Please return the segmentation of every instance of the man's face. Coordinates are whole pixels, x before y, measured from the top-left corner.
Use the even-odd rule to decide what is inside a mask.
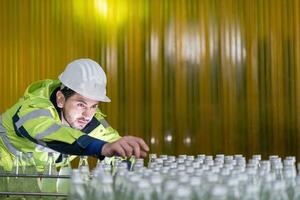
[[[98,101],[92,100],[85,97],[77,93],[76,93],[70,97],[66,100],[62,93],[59,90],[57,93],[57,104],[62,110],[62,123],[76,129],[80,130],[82,129],[90,122],[94,115],[98,107]]]

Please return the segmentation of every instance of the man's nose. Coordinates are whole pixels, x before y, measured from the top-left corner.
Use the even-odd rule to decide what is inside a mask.
[[[89,108],[85,109],[83,113],[81,114],[85,117],[90,117],[92,114],[92,109],[87,109]]]

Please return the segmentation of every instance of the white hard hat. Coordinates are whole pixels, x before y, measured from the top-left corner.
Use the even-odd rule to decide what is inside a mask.
[[[106,85],[107,81],[105,73],[99,64],[94,61],[90,59],[78,59],[68,64],[64,72],[60,74],[58,78],[62,83],[64,85],[78,93],[83,96],[93,100],[104,102],[108,102],[112,101],[106,96]]]

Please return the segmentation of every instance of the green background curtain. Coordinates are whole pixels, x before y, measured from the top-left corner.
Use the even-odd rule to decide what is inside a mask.
[[[294,155],[299,158],[300,104],[300,1],[295,0],[68,0],[0,0],[0,112],[3,112],[21,96],[27,85],[34,81],[47,78],[54,79],[58,76],[69,62],[77,58],[88,57],[98,61],[105,70],[108,77],[108,95],[113,101],[109,104],[100,104],[101,109],[107,114],[109,123],[123,135],[131,134],[143,137],[150,145],[152,152],[162,154],[215,154],[219,153],[252,155],[257,154],[267,155],[276,154],[281,156]]]

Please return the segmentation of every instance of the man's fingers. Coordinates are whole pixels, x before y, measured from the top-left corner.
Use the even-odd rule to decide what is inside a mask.
[[[137,141],[144,151],[149,151],[149,148],[147,144],[145,143],[143,139],[139,138],[137,138]]]
[[[120,142],[117,142],[113,144],[113,150],[114,154],[117,154],[118,156],[125,157],[126,156],[126,152],[125,151],[121,145]]]
[[[137,158],[142,157],[146,157],[147,155],[147,151],[149,151],[149,147],[148,146],[144,141],[144,140],[138,137],[130,136],[126,136],[114,142],[109,144],[110,143],[105,144],[102,149],[102,155],[106,156],[110,156],[117,155],[124,157],[129,157],[133,155],[137,157]]]
[[[140,156],[144,158],[147,157],[147,152],[143,151],[141,151]]]
[[[104,144],[101,151],[101,155],[106,156],[110,155],[109,154],[108,150],[106,149],[108,149],[110,144],[109,143],[105,143],[107,144]]]
[[[149,151],[149,147],[148,146],[144,141],[144,140],[138,137],[130,136],[128,136],[123,139],[128,142],[131,147],[132,147],[134,152],[133,153],[136,157],[140,157],[140,156],[144,157],[147,156],[147,153],[145,152]],[[141,154],[141,152],[142,151],[145,153]]]
[[[122,147],[126,154],[126,157],[130,157],[131,156],[133,152],[133,148],[126,142],[128,141],[123,141],[125,142],[120,142],[121,147]]]
[[[139,158],[140,156],[140,146],[138,142],[133,139],[134,140],[128,140],[129,145],[133,148],[133,153],[135,157]]]

